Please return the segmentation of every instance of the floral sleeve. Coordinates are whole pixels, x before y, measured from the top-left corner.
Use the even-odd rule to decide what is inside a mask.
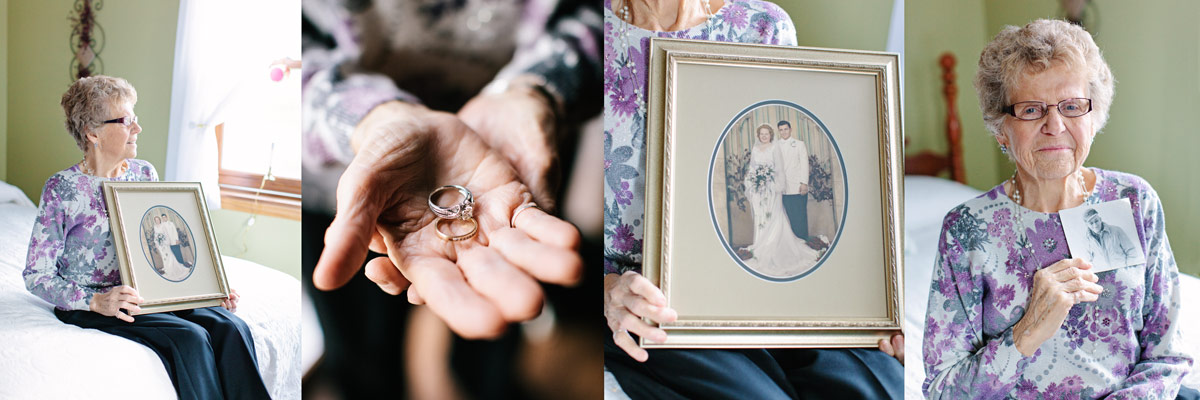
[[[529,75],[538,77],[555,102],[558,110],[574,115],[589,116],[599,110],[599,96],[585,96],[600,92],[602,83],[601,64],[602,18],[596,2],[559,2],[553,11],[546,13],[546,21],[527,21],[526,26],[541,28],[539,34],[527,35],[528,40],[522,40],[511,61],[497,75],[495,81],[507,81],[519,75]]]
[[[1148,399],[1153,398],[1174,399],[1182,379],[1194,362],[1185,352],[1182,346],[1178,324],[1180,304],[1178,270],[1165,231],[1163,209],[1155,191],[1149,188],[1141,201],[1145,209],[1139,222],[1147,236],[1146,288],[1142,307],[1143,325],[1138,337],[1141,353],[1138,361],[1123,382],[1122,387],[1109,395],[1108,399]]]
[[[922,388],[929,399],[1003,398],[1014,389],[1029,360],[1016,349],[1011,328],[998,335],[990,337],[983,332],[983,278],[981,272],[973,270],[967,254],[975,245],[959,241],[955,232],[966,229],[984,229],[968,222],[974,218],[969,208],[960,206],[949,213],[944,220],[930,293],[925,332],[923,354],[927,377]]]
[[[64,200],[59,194],[61,188],[71,185],[55,176],[44,187],[37,216],[32,233],[23,276],[28,290],[35,295],[63,310],[90,310],[89,304],[96,291],[68,280],[59,274],[58,260],[63,252],[68,222],[67,214],[64,208]]]
[[[778,12],[783,13],[783,17],[779,19],[776,35],[779,45],[792,46],[798,46],[797,32],[791,18],[781,10]]]
[[[302,127],[304,159],[314,161],[322,165],[336,163],[348,164],[353,158],[349,135],[367,113],[377,105],[392,100],[419,102],[416,97],[399,89],[390,78],[382,74],[363,71],[356,67],[358,46],[350,25],[346,23],[348,10],[333,2],[325,1],[306,2],[303,9],[302,30],[304,60],[302,90]]]

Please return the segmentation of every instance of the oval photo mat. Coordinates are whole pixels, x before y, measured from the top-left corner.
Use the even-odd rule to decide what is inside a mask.
[[[194,273],[197,256],[195,237],[186,220],[175,210],[165,205],[156,205],[149,208],[142,216],[139,228],[139,243],[144,256],[154,272],[163,279],[172,282],[184,282]],[[163,260],[157,251],[151,250],[150,243],[155,224],[154,217],[163,215],[167,214],[167,219],[173,223],[178,228],[182,227],[185,236],[180,236],[180,242],[189,244],[181,255],[185,264],[189,263],[192,265],[188,269],[188,274],[182,278],[177,280],[168,279],[163,273]],[[173,252],[167,250],[167,254],[173,256]]]
[[[708,199],[711,220],[721,242],[730,258],[747,272],[758,278],[774,282],[788,282],[800,279],[816,271],[836,248],[846,219],[848,189],[844,161],[837,143],[821,120],[804,107],[784,100],[768,100],[749,105],[731,119],[714,145],[713,155],[710,161],[708,179],[709,188]],[[757,142],[756,130],[763,124],[770,126],[773,132],[773,141],[779,140],[779,121],[787,121],[791,126],[791,136],[805,143],[809,157],[809,190],[807,202],[808,247],[820,252],[813,265],[782,275],[772,275],[748,265],[746,261],[752,258],[752,253],[745,249],[755,242],[753,205],[746,195],[745,177],[755,173],[749,170],[752,146]],[[789,218],[784,234],[793,235]]]

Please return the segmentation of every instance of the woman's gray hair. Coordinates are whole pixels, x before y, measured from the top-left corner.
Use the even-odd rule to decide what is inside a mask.
[[[130,102],[135,104],[137,100],[136,90],[125,79],[101,75],[82,78],[74,82],[62,96],[60,103],[66,116],[65,124],[68,131],[75,140],[79,148],[86,153],[88,142],[86,134],[102,125],[104,120],[111,118],[109,115],[114,105]]]
[[[1028,74],[1043,72],[1059,64],[1068,66],[1074,72],[1084,75],[1088,83],[1088,94],[1091,98],[1093,110],[1090,114],[1097,132],[1106,124],[1114,91],[1115,82],[1109,67],[1102,57],[1098,47],[1089,33],[1080,27],[1061,20],[1038,19],[1020,28],[1013,26],[1007,26],[989,42],[981,54],[974,82],[986,127],[995,136],[1000,136],[1005,114],[1002,109],[1011,103],[1009,97],[1019,80]]]

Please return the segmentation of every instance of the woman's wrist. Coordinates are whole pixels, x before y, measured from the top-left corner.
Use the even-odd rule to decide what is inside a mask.
[[[96,294],[91,296],[87,299],[88,309],[90,311],[100,313],[97,305],[98,297],[103,296],[100,294]]]
[[[1012,327],[1012,334],[1014,346],[1023,356],[1030,357],[1036,352],[1037,348],[1036,346],[1030,348],[1031,342],[1030,344],[1029,336],[1025,334],[1028,332],[1024,324],[1025,320],[1021,319]]]

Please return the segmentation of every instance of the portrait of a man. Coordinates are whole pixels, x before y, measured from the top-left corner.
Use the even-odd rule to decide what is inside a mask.
[[[779,135],[779,141],[778,145],[782,154],[786,180],[782,198],[783,205],[793,234],[798,238],[807,239],[808,235],[807,206],[809,169],[808,154],[806,144],[793,135],[791,123],[786,120],[780,120],[777,124]]]
[[[1062,210],[1060,216],[1072,258],[1081,258],[1092,264],[1092,271],[1097,273],[1147,262],[1134,217],[1131,205],[1128,199],[1122,199],[1095,204],[1086,204],[1078,207]]]
[[[1098,210],[1094,208],[1086,211],[1084,217],[1088,230],[1085,236],[1088,244],[1085,257],[1092,262],[1114,267],[1121,267],[1129,265],[1138,259],[1141,250],[1125,231],[1117,226],[1106,223],[1101,216]]]

